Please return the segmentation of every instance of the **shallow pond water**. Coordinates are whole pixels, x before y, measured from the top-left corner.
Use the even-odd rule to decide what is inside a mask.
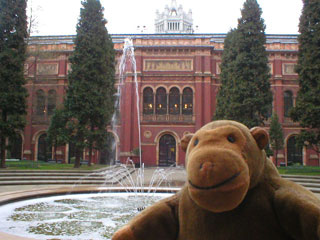
[[[98,194],[87,194],[67,195],[35,199],[12,203],[0,207],[0,231],[16,235],[27,237],[32,237],[38,239],[48,239],[57,238],[63,240],[87,240],[91,239],[98,240],[105,240],[110,239],[113,233],[122,226],[126,224],[130,219],[139,213],[138,208],[150,205],[159,200],[172,195],[173,194],[146,194],[124,193],[100,193]]]

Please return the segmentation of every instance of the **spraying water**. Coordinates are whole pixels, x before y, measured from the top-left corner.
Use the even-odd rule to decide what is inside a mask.
[[[139,96],[138,85],[136,67],[136,61],[135,59],[133,43],[132,39],[128,38],[124,41],[123,53],[122,56],[120,60],[119,69],[119,82],[116,95],[115,108],[116,109],[120,109],[121,103],[121,96],[122,89],[124,85],[124,80],[126,76],[127,67],[129,66],[132,68],[134,75],[135,88],[136,100],[137,120],[138,124],[138,131],[139,155],[139,160],[140,168],[142,167],[141,148],[141,137],[140,114],[140,98]],[[119,114],[118,114],[116,110],[112,118],[112,128],[116,133],[116,127],[115,127],[118,121]],[[142,179],[138,180],[142,182]],[[117,146],[112,146],[115,147]]]

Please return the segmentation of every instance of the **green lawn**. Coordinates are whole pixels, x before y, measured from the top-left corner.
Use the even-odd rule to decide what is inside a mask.
[[[89,168],[86,164],[82,164],[80,168],[76,169],[75,169],[73,164],[62,164],[58,163],[58,164],[53,163],[28,161],[11,162],[7,161],[6,164],[7,168],[5,169],[10,170],[95,170],[107,167],[107,165],[102,165],[96,164],[90,167]],[[290,166],[286,167],[278,167],[279,174],[307,175],[319,175],[320,177],[320,167],[302,166]]]
[[[284,174],[303,175],[320,175],[320,167],[302,166],[289,166],[287,167],[278,167],[278,170],[280,174]]]
[[[74,168],[74,164],[65,164],[57,163],[59,164],[54,163],[50,163],[38,161],[38,162],[24,160],[24,161],[15,162],[11,162],[7,161],[6,164],[7,170],[95,170],[107,167],[107,165],[101,165],[97,164],[93,165],[90,167],[87,166],[87,164],[82,164],[80,168]]]

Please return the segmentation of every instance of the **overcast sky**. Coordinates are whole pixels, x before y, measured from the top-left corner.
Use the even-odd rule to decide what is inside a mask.
[[[171,0],[100,0],[105,10],[104,15],[108,22],[107,27],[110,34],[121,33],[141,33],[136,26],[146,26],[144,33],[155,33],[154,27],[155,13],[157,9],[162,13],[166,5],[171,5]],[[199,26],[195,33],[226,33],[232,28],[237,27],[237,20],[241,15],[240,9],[243,7],[244,0],[177,0],[178,5],[182,4],[184,11],[188,12],[191,8],[193,15],[194,26]],[[72,35],[76,33],[76,25],[79,17],[81,5],[81,0],[28,0],[28,9],[33,6],[34,15],[37,17],[38,24],[33,35]],[[267,34],[297,34],[298,30],[299,18],[301,14],[302,6],[302,0],[257,0],[263,12],[262,16],[265,21]]]

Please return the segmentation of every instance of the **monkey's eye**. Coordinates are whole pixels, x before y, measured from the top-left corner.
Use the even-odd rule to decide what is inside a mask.
[[[194,144],[194,146],[198,145],[199,141],[198,139],[195,139]]]
[[[227,139],[230,143],[234,143],[235,141],[235,137],[232,135],[228,135]]]

